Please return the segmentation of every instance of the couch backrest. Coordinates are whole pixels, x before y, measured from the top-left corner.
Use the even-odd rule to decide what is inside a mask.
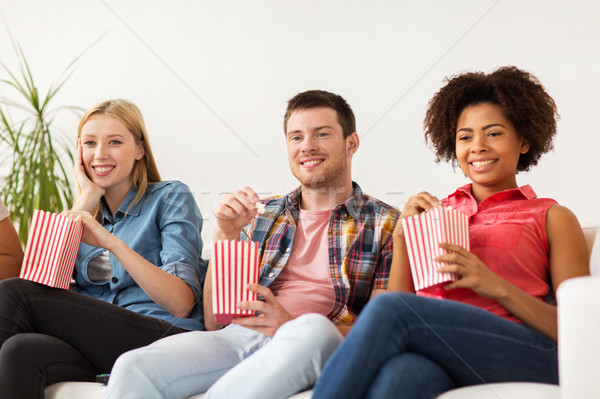
[[[588,227],[583,229],[586,239],[588,245],[588,249],[590,257],[590,274],[596,276],[600,276],[600,233],[598,233],[599,227]]]
[[[594,227],[587,227],[583,228],[583,230],[588,248],[588,253],[591,257],[592,250],[596,236],[598,228],[600,227],[596,226]]]

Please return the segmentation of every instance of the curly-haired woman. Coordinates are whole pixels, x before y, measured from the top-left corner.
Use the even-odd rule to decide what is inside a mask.
[[[531,186],[517,186],[516,174],[537,164],[540,156],[552,148],[552,139],[556,132],[556,105],[536,77],[515,67],[503,67],[490,74],[466,73],[448,79],[447,84],[430,100],[424,124],[426,138],[436,152],[437,159],[457,163],[471,182],[441,201],[426,192],[411,197],[403,209],[402,217],[409,217],[441,205],[459,210],[469,216],[470,251],[455,245],[439,244],[447,252],[435,259],[446,264],[438,271],[457,273],[461,278],[446,285],[436,299],[414,290],[402,225],[398,223],[394,235],[394,255],[388,289],[395,292],[378,296],[366,306],[349,335],[330,360],[315,387],[314,398],[432,398],[457,386],[506,381],[558,382],[556,306],[543,300],[567,279],[589,273],[586,245],[582,231],[574,214],[551,199],[537,198]]]

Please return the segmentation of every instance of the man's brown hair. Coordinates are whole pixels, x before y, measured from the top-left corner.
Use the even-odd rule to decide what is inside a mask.
[[[289,100],[284,118],[284,133],[287,133],[287,124],[290,117],[293,112],[298,110],[322,107],[332,108],[336,111],[338,122],[342,128],[344,140],[356,131],[356,125],[354,113],[349,105],[344,98],[336,94],[321,90],[310,90],[298,94]]]

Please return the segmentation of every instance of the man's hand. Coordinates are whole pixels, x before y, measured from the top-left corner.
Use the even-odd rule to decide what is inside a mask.
[[[269,288],[256,284],[251,284],[246,288],[250,291],[254,292],[263,297],[266,301],[248,301],[240,302],[238,307],[243,310],[252,310],[262,313],[258,316],[254,317],[242,317],[234,319],[231,323],[240,325],[259,332],[268,336],[272,337],[280,326],[294,318],[289,314],[277,300],[272,292]]]
[[[225,194],[215,209],[216,223],[214,238],[216,240],[223,240],[238,239],[242,228],[248,224],[256,216],[257,212],[255,204],[259,199],[258,195],[248,186],[230,193]]]

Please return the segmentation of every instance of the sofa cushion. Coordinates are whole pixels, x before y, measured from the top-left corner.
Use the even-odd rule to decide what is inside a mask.
[[[103,399],[107,389],[105,385],[99,383],[87,382],[64,382],[51,385],[45,389],[45,399]],[[312,391],[304,391],[291,397],[291,399],[310,399],[312,395]],[[197,394],[190,397],[189,399],[200,399],[205,395],[201,394]]]
[[[494,383],[483,385],[479,385],[454,389],[444,393],[435,399],[561,399],[559,386],[539,383],[512,382],[510,383]]]

